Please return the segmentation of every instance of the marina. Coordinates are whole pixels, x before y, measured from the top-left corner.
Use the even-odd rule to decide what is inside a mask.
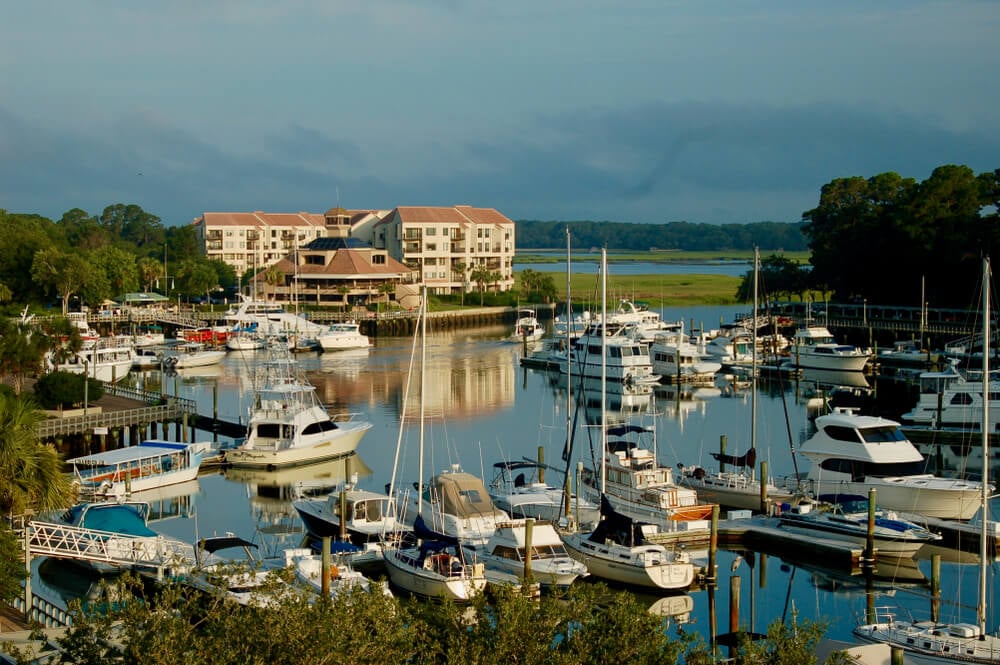
[[[365,353],[297,353],[295,359],[327,408],[357,413],[373,426],[349,457],[272,472],[277,481],[269,483],[267,470],[256,471],[253,479],[223,466],[204,469],[185,501],[192,508],[151,524],[157,531],[180,542],[193,543],[205,535],[250,534],[264,556],[281,557],[284,548],[300,547],[309,534],[291,502],[305,487],[314,494],[322,490],[317,478],[329,478],[332,492],[346,479],[359,489],[381,494],[390,480],[401,415],[411,424],[403,428],[400,463],[409,479],[416,476],[417,405],[404,399],[405,378],[413,344],[409,337],[380,337]],[[546,478],[554,484],[561,481],[565,467],[561,459],[569,420],[574,440],[573,462],[589,460],[601,432],[594,428],[603,407],[592,391],[571,384],[568,402],[566,378],[556,371],[522,367],[523,346],[509,343],[510,326],[495,326],[430,333],[428,343],[435,350],[427,362],[426,436],[437,443],[428,467],[438,472],[457,462],[483,479],[496,460],[536,459],[541,446],[550,465]],[[767,583],[755,592],[755,631],[785,613],[786,597],[794,598],[801,617],[828,620],[828,637],[850,640],[854,616],[863,611],[866,574],[860,550],[814,539],[780,539],[769,526],[754,527],[754,520],[729,520],[723,511],[716,564],[723,577],[735,566],[744,580],[766,573]],[[656,422],[658,460],[671,467],[681,460],[706,462],[724,436],[731,450],[745,450],[749,439],[749,393],[737,383],[732,390],[688,390],[675,386],[656,386],[640,398],[610,398],[605,407],[610,422],[622,423],[639,417]],[[196,405],[197,416],[238,425],[249,420],[253,370],[265,361],[260,353],[230,352],[215,375],[189,375],[151,370],[135,375],[136,381]],[[788,452],[788,428],[799,444],[810,435],[815,408],[794,376],[779,390],[770,387],[759,396],[757,450],[776,476],[795,474]],[[943,547],[941,574],[950,586],[961,590],[974,582],[968,555]],[[691,629],[708,634],[708,599],[704,585],[689,588]],[[702,308],[695,312],[664,313],[664,318],[729,319],[744,308]],[[921,611],[930,605],[929,588],[910,585],[898,599]],[[708,565],[706,543],[687,544],[682,549],[700,569]],[[221,432],[197,429],[196,436],[223,445],[233,442]],[[857,581],[831,590],[818,581],[821,574]],[[931,578],[932,554],[912,559],[925,579]],[[834,564],[817,574],[803,565],[818,560]],[[657,605],[663,597],[636,591],[637,596]],[[44,598],[56,608],[66,600]]]

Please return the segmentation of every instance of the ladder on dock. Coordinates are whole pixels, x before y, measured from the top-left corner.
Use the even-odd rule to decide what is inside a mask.
[[[89,529],[62,524],[37,521],[31,521],[24,527],[27,531],[27,547],[31,555],[47,556],[110,564],[143,572],[155,572],[158,577],[177,574],[191,569],[195,564],[194,549],[192,545],[176,539],[162,536],[131,536],[112,532]]]

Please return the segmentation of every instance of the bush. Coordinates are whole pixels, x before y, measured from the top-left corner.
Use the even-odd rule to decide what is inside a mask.
[[[54,371],[39,378],[35,385],[34,391],[37,402],[45,409],[68,408],[83,404],[85,396],[84,386],[86,380],[86,399],[91,402],[100,398],[104,393],[102,382],[84,375],[65,371]]]

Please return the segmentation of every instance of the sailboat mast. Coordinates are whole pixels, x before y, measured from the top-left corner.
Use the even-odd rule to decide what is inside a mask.
[[[422,290],[421,313],[421,352],[420,375],[419,429],[418,492],[418,516],[422,514],[423,498],[424,441],[424,424],[426,389],[426,324],[427,302],[427,289],[425,284]]]
[[[755,451],[756,445],[757,383],[757,353],[758,291],[759,249],[755,244],[754,249],[753,288],[752,333],[751,366],[751,417],[750,448]],[[751,477],[755,473],[755,469],[751,469]]]
[[[607,440],[606,369],[607,339],[607,269],[606,248],[602,248],[601,257],[601,295],[602,299],[601,336],[601,454],[601,490],[602,496],[606,491],[606,462]]]
[[[572,383],[571,360],[570,351],[572,343],[573,320],[571,302],[571,240],[569,226],[566,226],[566,244],[567,248],[566,263],[566,336],[565,345],[567,382],[566,395],[566,442],[565,446],[566,456],[565,462],[566,470],[564,477],[564,515],[569,516],[571,508],[571,472],[572,450],[571,444],[572,440],[572,392],[571,387]]]
[[[990,262],[987,256],[983,262],[983,323],[984,327],[983,346],[983,381],[982,402],[983,408],[981,429],[982,433],[982,475],[980,529],[980,552],[979,593],[977,607],[977,617],[981,636],[986,636],[986,605],[987,583],[986,579],[987,543],[987,526],[989,491],[989,430],[990,376],[989,372],[991,324],[990,302],[991,298]]]

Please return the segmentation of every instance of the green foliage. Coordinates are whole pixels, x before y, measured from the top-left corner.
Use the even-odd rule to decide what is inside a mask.
[[[64,507],[72,495],[69,477],[63,472],[61,459],[53,447],[39,443],[36,436],[36,427],[42,416],[32,399],[0,393],[0,514],[20,514],[29,509],[42,510]]]
[[[812,251],[812,285],[819,290],[830,290],[838,301],[864,297],[870,302],[920,306],[921,294],[931,306],[967,306],[980,273],[979,257],[1000,248],[1000,218],[994,205],[999,190],[997,171],[976,175],[967,166],[946,165],[938,167],[922,183],[890,172],[866,179],[858,176],[835,179],[823,186],[818,206],[804,213],[804,229]]]
[[[24,591],[20,583],[27,577],[23,560],[23,546],[4,520],[0,525],[0,602],[9,603],[21,595]]]
[[[122,589],[110,594],[120,598],[138,594],[146,600],[113,604],[110,611],[75,606],[73,623],[59,643],[66,653],[60,662],[78,665],[140,662],[151,664],[273,665],[308,663],[446,665],[548,664],[555,665],[653,664],[683,662],[693,665],[717,662],[706,644],[694,634],[675,633],[663,618],[650,614],[629,592],[612,592],[600,584],[574,585],[571,589],[534,599],[505,586],[476,599],[470,606],[385,596],[378,590],[358,590],[325,600],[284,593],[265,608],[243,607],[221,596],[191,594],[174,581],[154,592],[127,575]],[[748,663],[814,663],[813,649],[823,627],[807,623],[785,627],[776,622],[764,643],[742,647]]]
[[[529,268],[524,270],[517,274],[523,296],[524,302],[550,302],[555,299],[558,291],[552,273],[544,272],[539,272]]]
[[[85,377],[83,374],[63,371],[55,371],[44,375],[37,380],[34,387],[34,394],[40,405],[45,409],[68,408],[83,404],[85,396],[90,402],[96,400],[103,396],[104,390],[103,383],[91,377]]]

